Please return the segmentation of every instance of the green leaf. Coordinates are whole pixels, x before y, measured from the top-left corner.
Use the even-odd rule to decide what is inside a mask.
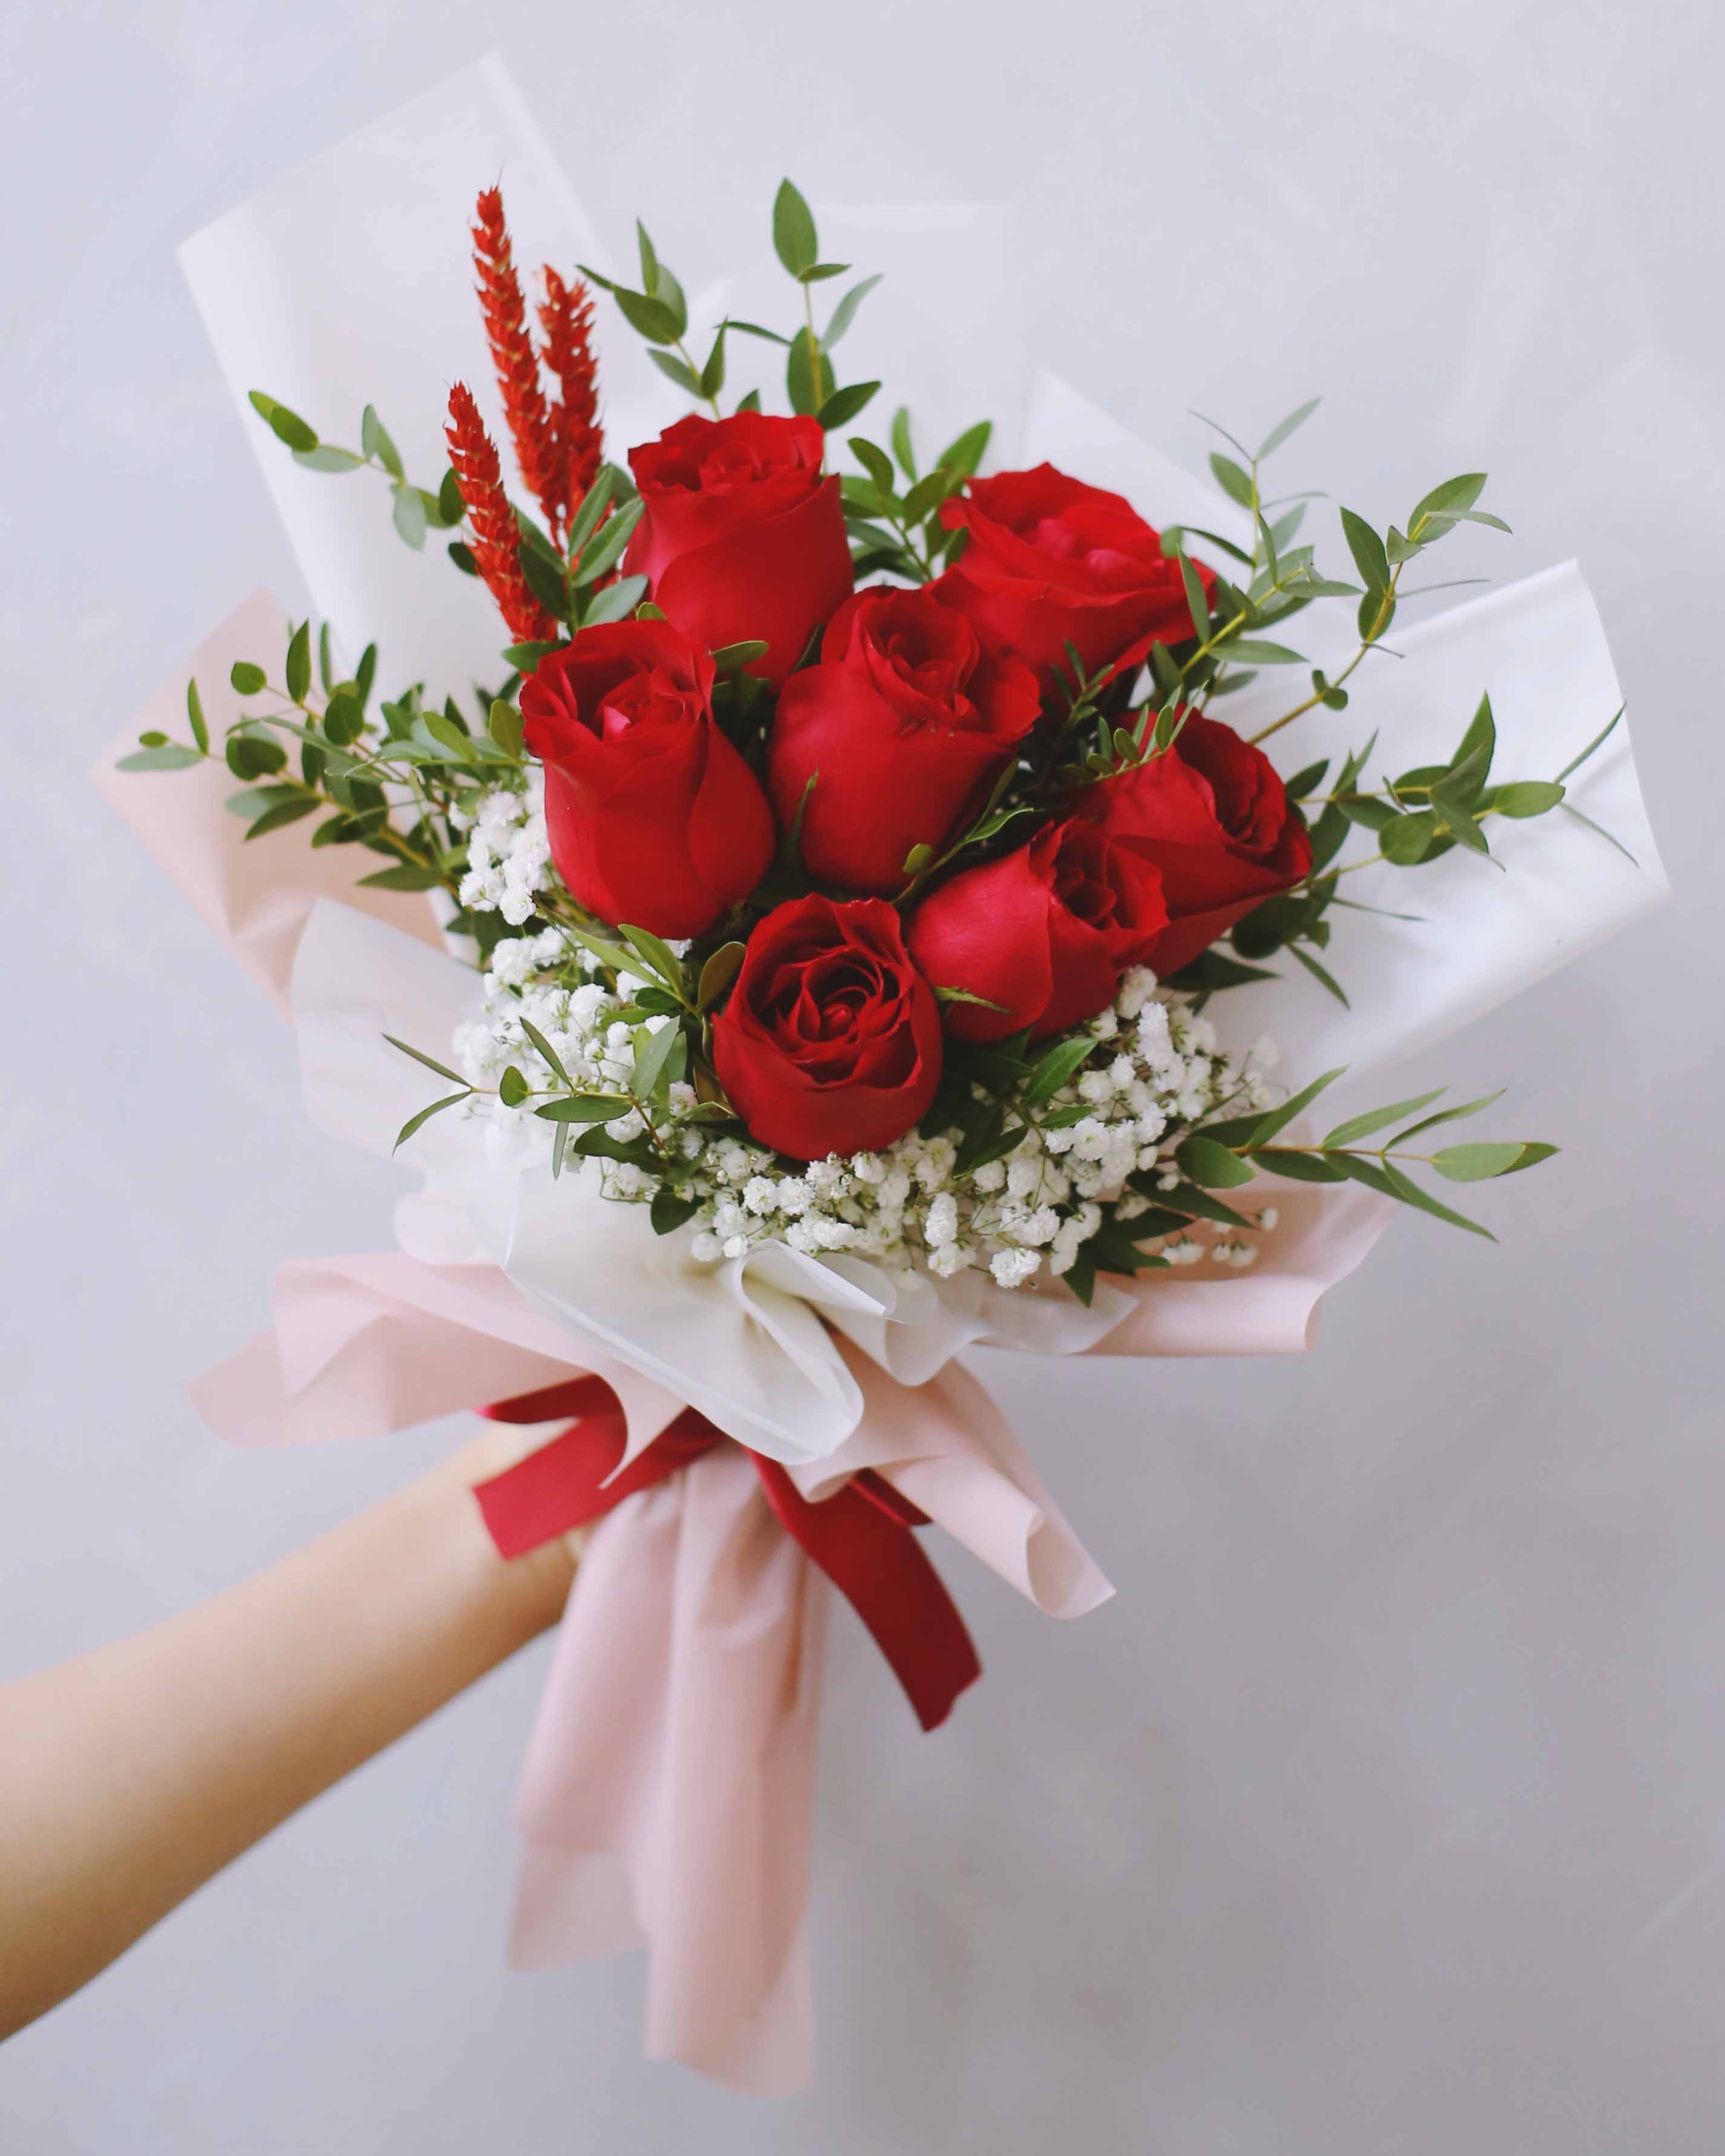
[[[1260,1169],[1293,1180],[1320,1183],[1334,1183],[1346,1180],[1345,1169],[1315,1154],[1285,1149],[1264,1149],[1254,1151],[1253,1156]]]
[[[465,729],[446,712],[431,711],[424,714],[421,722],[425,730],[440,748],[448,751],[457,762],[467,761],[472,744],[471,737]]]
[[[1464,474],[1435,486],[1417,503],[1408,520],[1410,531],[1425,517],[1442,516],[1455,517],[1471,509],[1485,483],[1487,475],[1482,473]]]
[[[586,1094],[574,1094],[543,1103],[534,1111],[538,1118],[558,1124],[592,1125],[618,1119],[630,1112],[634,1104],[626,1096]]]
[[[1254,1180],[1257,1172],[1251,1163],[1200,1132],[1186,1138],[1176,1149],[1175,1159],[1187,1177],[1201,1188],[1231,1188]]]
[[[1302,655],[1283,645],[1262,639],[1239,638],[1228,640],[1218,647],[1218,657],[1227,663],[1255,667],[1305,663]]]
[[[116,761],[116,769],[127,772],[150,772],[185,768],[204,760],[201,751],[189,745],[168,743],[162,745],[139,749]]]
[[[993,421],[983,419],[964,431],[943,451],[938,461],[938,467],[961,473],[967,478],[974,476],[986,454],[992,434]]]
[[[1609,832],[1566,800],[1561,805],[1563,812],[1578,821],[1603,838],[1634,867],[1639,868],[1639,863],[1633,853]]]
[[[1232,1226],[1249,1228],[1254,1225],[1251,1220],[1212,1193],[1184,1181],[1168,1191],[1148,1191],[1157,1204],[1195,1218],[1201,1218]]]
[[[251,662],[237,661],[230,670],[230,682],[235,690],[242,696],[255,694],[262,691],[267,685],[267,677],[264,669]]]
[[[1531,818],[1548,812],[1564,799],[1565,789],[1561,783],[1547,781],[1511,782],[1496,789],[1491,803],[1496,812],[1515,819]]]
[[[875,443],[864,437],[849,437],[848,446],[859,462],[863,466],[874,485],[883,499],[890,499],[894,492],[894,472],[890,458]]]
[[[516,670],[524,675],[530,675],[544,656],[564,647],[558,640],[536,642],[526,642],[512,644],[505,648],[502,655]]]
[[[1380,830],[1379,849],[1383,858],[1396,866],[1413,866],[1422,859],[1437,834],[1437,817],[1428,810],[1396,817]]]
[[[573,1083],[559,1056],[549,1041],[536,1025],[524,1017],[519,1020],[524,1036],[566,1089],[573,1093]]]
[[[696,999],[697,1008],[704,1012],[712,1007],[725,993],[737,975],[746,955],[747,944],[737,939],[724,943],[709,956],[701,968]]]
[[[1328,768],[1328,758],[1324,758],[1305,767],[1283,784],[1286,798],[1291,801],[1302,801],[1309,796],[1321,782]]]
[[[654,364],[676,385],[699,399],[705,395],[701,378],[687,363],[674,354],[655,347],[649,347],[648,355]]]
[[[741,673],[766,655],[769,648],[767,641],[759,638],[741,640],[713,649],[709,655],[720,672]]]
[[[304,468],[328,474],[344,473],[361,467],[365,461],[350,451],[331,445],[320,443],[316,448],[293,451],[294,461]]]
[[[577,589],[589,586],[619,560],[644,512],[643,505],[637,499],[617,509],[584,547],[571,581]]]
[[[531,1089],[522,1072],[511,1063],[502,1074],[498,1087],[499,1099],[508,1107],[518,1106],[530,1097]]]
[[[1079,1035],[1057,1043],[1042,1054],[1032,1067],[1023,1088],[1022,1098],[1026,1105],[1035,1105],[1051,1098],[1064,1086],[1095,1050],[1098,1043],[1088,1035]]]
[[[831,430],[847,423],[856,417],[874,398],[881,385],[879,380],[847,385],[834,392],[820,406],[816,415],[819,423],[825,429]]]
[[[524,544],[518,550],[518,561],[529,587],[544,609],[559,620],[568,619],[569,602],[561,565],[551,561],[535,548]]]
[[[1287,947],[1292,956],[1346,1008],[1351,1008],[1347,997],[1333,977],[1308,951],[1297,943],[1290,943]]]
[[[1251,1143],[1260,1144],[1283,1129],[1297,1117],[1331,1084],[1345,1074],[1346,1066],[1339,1066],[1323,1074],[1277,1107],[1266,1112],[1253,1130]]]
[[[1182,993],[1207,995],[1232,987],[1244,985],[1254,981],[1276,978],[1275,971],[1236,962],[1214,946],[1167,980],[1165,985]]]
[[[825,348],[830,352],[849,329],[862,301],[881,280],[880,273],[868,277],[849,289],[839,300],[829,322],[822,340]]]
[[[398,1132],[392,1150],[396,1152],[430,1119],[442,1111],[471,1097],[472,1089],[464,1085],[462,1091],[437,1100],[410,1118]]]
[[[914,482],[919,475],[913,445],[910,414],[907,408],[900,407],[894,414],[890,432],[891,446],[900,469],[906,479]]]
[[[775,252],[787,272],[798,278],[818,263],[819,253],[815,222],[806,201],[787,177],[781,183],[775,198],[773,213],[773,235]]]
[[[257,734],[236,733],[228,736],[224,758],[235,776],[247,782],[273,775],[285,768],[286,752],[278,742]]]
[[[522,752],[524,738],[524,724],[521,713],[514,705],[502,699],[496,699],[492,703],[488,717],[488,731],[492,741],[510,756],[518,757]]]
[[[244,834],[245,840],[249,841],[297,822],[316,812],[321,805],[315,797],[302,795],[292,799],[280,801],[267,810],[254,821]]]
[[[1370,524],[1352,511],[1343,506],[1339,513],[1347,544],[1371,599],[1380,598],[1389,587],[1390,573],[1383,541]]]
[[[642,1031],[637,1035],[633,1059],[633,1091],[637,1098],[644,1101],[652,1096],[682,1036],[679,1025],[668,1022],[654,1032]]]
[[[578,559],[599,524],[613,496],[619,474],[616,467],[608,464],[602,466],[592,486],[588,490],[570,526],[568,541],[568,557],[572,560]]]
[[[1208,460],[1211,470],[1222,491],[1241,506],[1249,508],[1252,505],[1254,495],[1253,483],[1250,474],[1237,463],[1218,452],[1211,452]]]
[[[658,936],[637,926],[619,923],[620,933],[635,953],[681,1000],[684,986],[681,962]]]
[[[1446,1147],[1433,1156],[1430,1163],[1436,1172],[1452,1182],[1468,1182],[1492,1179],[1525,1169],[1552,1156],[1558,1150],[1555,1146],[1536,1142],[1480,1142]]]
[[[683,1196],[662,1188],[654,1194],[649,1206],[649,1219],[655,1232],[662,1236],[673,1232],[696,1215],[700,1209],[700,1200]]]
[[[1262,462],[1286,442],[1292,435],[1317,410],[1321,399],[1314,398],[1300,406],[1276,425],[1265,438],[1258,453],[1258,460]]]
[[[1557,774],[1558,781],[1563,781],[1588,761],[1609,736],[1624,716],[1626,706],[1621,705],[1611,719],[1597,736]]]
[[[1208,637],[1210,631],[1208,605],[1201,576],[1183,549],[1177,553],[1176,558],[1195,635],[1201,641]]]
[[[807,327],[798,331],[790,348],[787,366],[787,385],[794,411],[800,415],[813,415],[819,410],[829,391],[823,377],[823,355]]]
[[[285,680],[289,697],[296,705],[304,705],[310,687],[311,667],[309,621],[301,624],[292,635],[288,644],[285,661]]]
[[[457,1073],[446,1065],[396,1037],[386,1033],[382,1036],[389,1044],[436,1074],[457,1084],[466,1085],[467,1081]]]
[[[207,755],[210,748],[210,734],[197,682],[194,677],[188,681],[186,693],[188,719],[194,741],[200,751]]]
[[[598,626],[605,622],[622,619],[631,614],[645,597],[649,587],[649,579],[643,574],[621,579],[598,593],[585,608],[582,618],[582,627]]]
[[[1489,1240],[1497,1240],[1490,1230],[1438,1201],[1394,1165],[1387,1165],[1383,1171],[1389,1194],[1417,1209]]]
[[[292,451],[310,452],[319,447],[319,438],[315,429],[295,412],[260,392],[254,391],[250,393],[250,400],[279,438]]]
[[[1400,1149],[1413,1138],[1428,1130],[1444,1124],[1468,1118],[1495,1104],[1503,1095],[1501,1088],[1490,1094],[1466,1103],[1452,1106],[1425,1118],[1395,1135],[1388,1143],[1392,1149]]]
[[[443,880],[436,870],[413,863],[403,863],[360,879],[361,886],[399,892],[416,893],[440,887]]]
[[[724,386],[725,377],[725,329],[722,323],[717,331],[706,360],[701,371],[699,384],[699,393],[704,399],[715,401]]]
[[[818,262],[800,273],[800,280],[806,286],[844,274],[852,266],[845,263]]]
[[[392,518],[398,535],[414,550],[423,549],[429,526],[424,503],[417,491],[404,485],[397,485],[392,492]]]
[[[1358,1115],[1339,1125],[1324,1137],[1320,1143],[1326,1150],[1349,1145],[1425,1107],[1441,1096],[1443,1087],[1427,1093]]]
[[[687,324],[664,301],[619,287],[612,287],[618,306],[631,327],[651,345],[674,345],[681,337]]]

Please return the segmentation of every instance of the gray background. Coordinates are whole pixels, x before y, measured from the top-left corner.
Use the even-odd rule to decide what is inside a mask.
[[[179,1387],[258,1326],[278,1258],[383,1242],[390,1177],[313,1134],[298,1106],[286,1031],[85,786],[97,747],[256,580],[297,584],[171,254],[177,240],[279,171],[494,42],[617,244],[638,204],[691,278],[733,255],[783,168],[838,199],[1007,198],[1021,211],[1032,353],[1188,461],[1201,454],[1189,404],[1258,429],[1313,387],[1328,392],[1300,473],[1386,516],[1445,472],[1484,462],[1516,532],[1489,557],[1504,577],[1578,553],[1609,625],[1677,904],[1451,1045],[1428,1081],[1514,1085],[1514,1122],[1565,1147],[1557,1163],[1485,1199],[1498,1250],[1408,1219],[1332,1303],[1319,1351],[1300,1364],[991,1369],[1120,1596],[1080,1626],[1051,1625],[953,1552],[947,1561],[992,1672],[939,1738],[922,1741],[856,1626],[840,1625],[825,1735],[815,1909],[822,2066],[811,2097],[762,2107],[637,2059],[637,1971],[626,1962],[520,1979],[503,1970],[511,1792],[543,1658],[531,1651],[272,1839],[90,1990],[0,2053],[0,2143],[33,2156],[724,2150],[1115,2149],[1208,2156],[1717,2149],[1725,2135],[1725,1580],[1717,1301],[1717,699],[1721,29],[1709,5],[1141,3],[553,6],[172,4],[7,6],[0,24],[5,201],[3,688],[7,765],[3,1283],[7,1426],[0,1466],[0,1669],[22,1671],[153,1620],[261,1564],[409,1474],[450,1432],[309,1456],[234,1457],[201,1432]]]

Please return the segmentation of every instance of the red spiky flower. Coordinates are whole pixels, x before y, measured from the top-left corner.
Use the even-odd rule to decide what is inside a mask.
[[[500,190],[494,187],[479,193],[472,232],[474,268],[486,329],[505,414],[523,478],[558,538],[566,501],[564,472],[555,418],[548,406],[541,384],[540,360],[529,330],[522,288],[514,266]]]
[[[594,311],[590,288],[579,278],[568,286],[549,265],[543,273],[547,297],[537,310],[544,336],[544,360],[558,383],[560,403],[554,417],[561,490],[560,505],[567,527],[597,476],[602,461],[602,435],[598,418],[597,367],[593,345]]]
[[[450,422],[445,431],[452,464],[467,516],[470,546],[479,573],[501,611],[512,639],[518,642],[547,641],[555,634],[555,624],[528,585],[520,565],[518,527],[502,482],[499,454],[484,425],[474,397],[465,384],[457,381],[449,393]]]

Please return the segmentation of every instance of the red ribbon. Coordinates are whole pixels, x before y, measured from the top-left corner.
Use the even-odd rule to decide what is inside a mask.
[[[765,1497],[783,1527],[850,1601],[886,1657],[925,1730],[944,1721],[957,1698],[981,1673],[980,1661],[957,1608],[913,1532],[927,1517],[871,1470],[856,1473],[836,1493],[815,1504],[803,1497],[782,1464],[750,1451]],[[628,1497],[678,1472],[727,1438],[694,1408],[687,1408],[621,1471],[627,1425],[618,1396],[603,1379],[589,1376],[491,1405],[480,1411],[495,1420],[527,1425],[568,1415],[577,1418],[556,1437],[474,1491],[492,1539],[504,1557],[516,1557],[607,1513]]]

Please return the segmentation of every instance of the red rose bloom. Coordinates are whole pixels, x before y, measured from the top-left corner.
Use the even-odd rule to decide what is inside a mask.
[[[904,887],[906,856],[919,843],[938,849],[970,812],[1039,716],[1039,693],[1034,676],[1020,661],[989,652],[969,620],[925,588],[861,592],[839,609],[825,632],[820,664],[794,674],[779,701],[769,751],[768,787],[780,818],[788,829],[801,810],[800,851],[811,874],[854,890],[891,895]]]
[[[605,919],[680,938],[699,935],[751,891],[772,861],[776,840],[770,811],[760,785],[710,713],[713,662],[668,623],[624,621],[580,630],[570,647],[545,657],[521,688],[526,745],[544,764],[546,817],[552,857],[567,887],[580,903]]]
[[[1082,808],[1118,844],[1158,869],[1170,924],[1145,961],[1164,976],[1180,971],[1261,900],[1299,883],[1311,870],[1311,842],[1303,823],[1289,805],[1282,780],[1264,754],[1222,723],[1190,713],[1168,753],[1086,789]]]
[[[842,903],[812,895],[778,906],[755,928],[732,993],[713,1024],[713,1065],[728,1096],[757,1141],[800,1160],[887,1145],[913,1127],[932,1103],[943,1062],[940,1016],[934,993],[911,962],[895,911],[876,898]]]
[[[912,922],[909,943],[919,967],[936,988],[959,988],[986,1001],[945,1006],[946,1027],[960,1038],[996,1040],[1029,1026],[1036,1039],[1063,1031],[1097,1013],[1111,1001],[1124,968],[1144,961],[1168,921],[1156,870],[1110,841],[1095,824],[1078,818],[1045,827],[1026,848],[959,874],[925,899]]]
[[[625,569],[649,578],[652,600],[705,651],[746,640],[765,639],[769,649],[750,669],[777,686],[796,665],[816,625],[828,618],[852,589],[854,579],[837,478],[821,478],[825,434],[812,417],[781,417],[745,411],[718,422],[692,414],[629,456],[645,511],[626,550]]]
[[[1142,660],[1153,640],[1174,644],[1195,634],[1177,562],[1163,555],[1159,534],[1142,520],[1123,498],[1073,479],[1045,462],[1033,469],[972,480],[965,495],[942,505],[942,522],[969,533],[962,554],[937,586],[993,641],[1017,651],[1037,670],[1045,688],[1057,669],[1070,671],[1069,641],[1088,671]],[[1208,595],[1215,580],[1210,570],[1196,565]]]

